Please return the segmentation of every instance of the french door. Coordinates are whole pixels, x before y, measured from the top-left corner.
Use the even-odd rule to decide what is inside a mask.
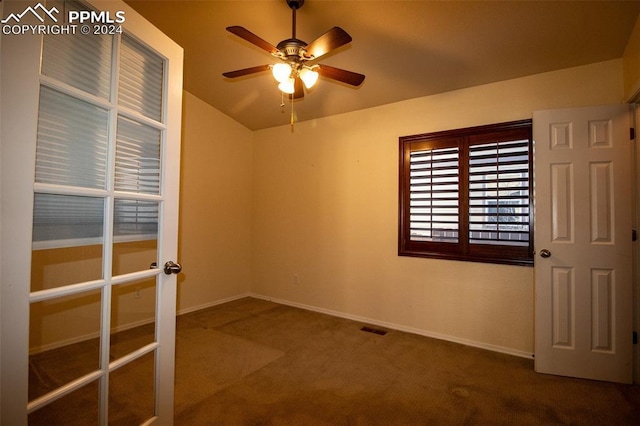
[[[178,194],[183,50],[120,1],[56,1],[2,1],[2,18],[18,20],[39,19],[50,27],[69,24],[70,11],[104,12],[120,20],[117,25],[87,24],[89,31],[61,34],[3,33],[1,41],[1,213],[0,372],[1,424],[45,424],[172,423],[176,300]]]
[[[632,148],[629,105],[619,105],[540,111],[534,112],[533,120],[535,183],[535,367],[537,372],[600,380],[628,383],[632,381],[633,271],[632,230],[633,225]]]

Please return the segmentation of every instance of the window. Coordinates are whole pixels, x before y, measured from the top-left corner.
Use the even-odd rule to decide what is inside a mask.
[[[512,122],[404,137],[400,137],[399,186],[399,255],[525,265],[533,265],[532,141],[530,120]]]

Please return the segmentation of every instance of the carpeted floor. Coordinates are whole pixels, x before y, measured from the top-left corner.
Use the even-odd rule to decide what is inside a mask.
[[[533,361],[391,330],[385,336],[361,331],[364,324],[255,299],[243,299],[180,318],[178,335],[197,330],[210,333],[210,346],[217,346],[216,334],[230,336],[254,347],[253,353],[264,359],[264,366],[254,358],[250,364],[244,356],[231,355],[224,364],[233,365],[234,358],[247,369],[236,366],[237,376],[224,384],[216,383],[216,392],[204,398],[190,397],[203,394],[195,390],[200,386],[211,386],[207,380],[176,390],[176,425],[381,425],[470,424],[640,424],[640,387],[628,386],[536,374],[533,370]],[[190,348],[178,338],[178,359]],[[181,377],[188,368],[178,361],[177,376]],[[205,362],[201,368],[217,370],[219,366]]]
[[[537,374],[533,370],[533,361],[392,330],[383,335],[362,331],[363,324],[253,298],[246,298],[178,317],[176,365],[175,425],[375,425],[502,424],[517,425],[540,424],[618,425],[640,424],[640,386],[622,385]],[[58,424],[55,410],[44,417],[33,416],[32,423]],[[119,416],[110,418],[117,424],[132,424],[145,415]],[[120,400],[115,395],[113,401],[126,409],[126,401],[131,398],[131,383]],[[80,424],[87,421],[75,413],[62,424]],[[141,383],[134,374],[127,374],[127,381]]]

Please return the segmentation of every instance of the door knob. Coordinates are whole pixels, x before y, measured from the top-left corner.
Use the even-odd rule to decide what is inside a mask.
[[[551,256],[551,252],[547,249],[542,249],[540,252],[540,256],[544,258],[549,258]]]
[[[182,269],[181,265],[172,261],[167,261],[164,265],[164,273],[168,275],[172,274],[176,274],[180,273]]]

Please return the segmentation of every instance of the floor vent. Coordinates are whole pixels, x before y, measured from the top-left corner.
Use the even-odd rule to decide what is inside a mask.
[[[379,329],[372,328],[367,326],[365,326],[360,329],[363,331],[380,335],[386,335],[387,333],[387,331]]]

